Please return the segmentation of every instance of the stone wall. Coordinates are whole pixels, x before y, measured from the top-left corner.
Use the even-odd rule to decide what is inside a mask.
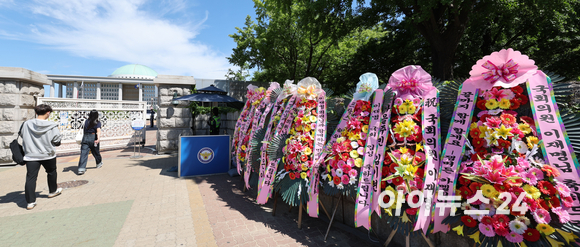
[[[32,119],[35,117],[34,107],[36,106],[36,97],[40,97],[44,95],[43,84],[32,83],[24,80],[0,78],[0,158],[0,165],[4,165],[13,164],[12,158],[12,154],[9,147],[10,142],[17,138],[17,134],[22,123],[27,120]]]
[[[177,106],[172,105],[172,101],[174,93],[179,97],[190,94],[190,85],[158,85],[159,89],[158,105],[159,109],[157,117],[157,124],[158,128],[157,135],[157,147],[158,153],[172,153],[178,151],[179,135],[187,136],[192,135],[191,124],[192,116],[188,108],[189,102],[187,101],[180,101]]]

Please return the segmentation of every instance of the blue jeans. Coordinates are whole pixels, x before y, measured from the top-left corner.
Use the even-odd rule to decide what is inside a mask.
[[[96,134],[92,133],[88,133],[83,135],[83,138],[81,144],[81,154],[78,165],[78,172],[82,172],[86,171],[86,167],[88,160],[88,156],[89,150],[95,158],[96,162],[96,164],[98,164],[102,162],[102,158],[99,151],[100,143],[95,146],[94,143],[96,135]]]

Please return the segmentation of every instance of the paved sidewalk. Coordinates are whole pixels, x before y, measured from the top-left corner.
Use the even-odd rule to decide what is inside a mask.
[[[255,191],[241,192],[242,184],[239,177],[232,178],[226,174],[183,179],[178,178],[176,173],[166,171],[177,164],[177,157],[173,155],[158,155],[146,154],[142,159],[129,159],[123,150],[103,151],[104,167],[95,170],[94,159],[90,158],[87,171],[83,176],[76,175],[77,162],[67,157],[58,157],[58,183],[86,180],[86,184],[71,188],[66,188],[61,195],[54,198],[47,198],[48,190],[45,171],[41,168],[37,184],[37,207],[27,211],[24,197],[25,167],[0,167],[0,246],[217,246],[369,246],[367,242],[350,233],[333,227],[326,242],[322,241],[327,225],[325,221],[304,216],[301,230],[297,229],[298,208],[290,210],[279,200],[276,216],[272,216],[272,202],[262,206],[255,203]]]

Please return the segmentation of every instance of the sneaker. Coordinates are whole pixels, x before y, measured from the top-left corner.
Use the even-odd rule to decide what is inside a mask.
[[[57,190],[55,192],[51,193],[49,193],[48,198],[52,198],[57,196],[61,194],[62,192],[62,188],[57,188]]]
[[[86,172],[84,171],[79,171],[78,170],[77,175],[82,175]]]
[[[28,203],[27,206],[27,210],[31,210],[32,209],[36,206],[36,202],[32,202],[34,203]]]
[[[97,169],[102,167],[103,165],[102,161],[101,163],[97,164],[96,167]]]

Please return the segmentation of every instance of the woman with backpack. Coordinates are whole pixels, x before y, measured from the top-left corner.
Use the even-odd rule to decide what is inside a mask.
[[[95,158],[97,164],[95,168],[101,168],[103,164],[102,163],[102,158],[99,151],[100,145],[101,127],[101,123],[98,119],[99,114],[97,110],[92,110],[89,114],[89,118],[85,122],[83,130],[83,137],[81,143],[81,152],[79,161],[78,166],[77,175],[83,175],[86,171],[86,167],[88,160],[88,156],[89,150]]]

